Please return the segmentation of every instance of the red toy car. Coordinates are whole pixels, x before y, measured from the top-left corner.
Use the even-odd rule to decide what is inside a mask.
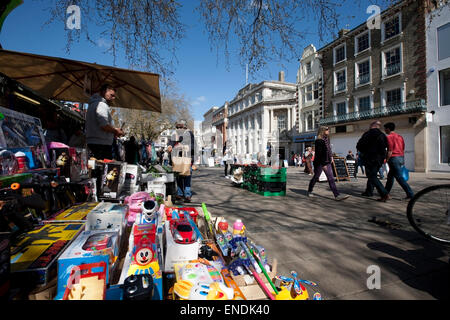
[[[197,236],[193,229],[188,220],[184,219],[172,219],[170,225],[173,238],[176,243],[185,244],[190,244],[194,243],[197,239]]]
[[[89,237],[85,244],[83,245],[82,249],[88,251],[94,251],[103,250],[108,248],[111,247],[112,243],[112,238],[111,234],[105,233],[98,233],[100,234],[95,234]]]

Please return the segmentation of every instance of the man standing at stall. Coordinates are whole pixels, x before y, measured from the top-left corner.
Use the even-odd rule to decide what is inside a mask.
[[[187,129],[187,124],[185,120],[179,120],[176,124],[176,134],[169,142],[169,149],[170,153],[169,158],[172,166],[176,169],[174,163],[174,157],[186,159],[186,158],[190,158],[189,163],[184,164],[190,168],[183,168],[183,163],[179,167],[188,172],[179,173],[176,180],[177,184],[177,193],[176,200],[183,200],[187,203],[191,202],[192,193],[191,188],[192,172],[195,167],[193,166],[194,158],[194,136],[191,130]]]
[[[95,93],[90,99],[86,117],[86,142],[91,152],[95,158],[100,160],[107,159],[112,159],[112,148],[114,137],[118,137],[124,135],[122,129],[114,127],[112,117],[111,110],[109,106],[115,99],[116,90],[111,85],[105,84],[100,89],[100,93]]]

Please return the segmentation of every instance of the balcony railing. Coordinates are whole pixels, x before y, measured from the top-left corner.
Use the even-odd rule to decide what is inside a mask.
[[[365,84],[370,82],[370,74],[363,74],[358,76],[358,84],[361,85]]]
[[[421,99],[422,100],[417,100],[405,102],[395,105],[387,106],[371,109],[365,111],[361,111],[340,115],[320,119],[319,124],[322,125],[330,125],[340,123],[350,122],[382,117],[391,116],[401,114],[419,112],[423,112],[427,110],[427,107],[425,103],[425,100]]]
[[[386,66],[386,76],[394,75],[395,74],[400,73],[401,69],[401,65],[399,61],[398,63],[396,63]]]

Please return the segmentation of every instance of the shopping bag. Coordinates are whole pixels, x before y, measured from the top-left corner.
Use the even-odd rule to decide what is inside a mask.
[[[191,158],[189,157],[172,157],[172,169],[174,172],[178,172],[179,175],[185,176],[189,176],[191,173],[190,174],[191,162]]]
[[[408,181],[409,179],[409,171],[405,166],[401,166],[401,175],[405,181]]]

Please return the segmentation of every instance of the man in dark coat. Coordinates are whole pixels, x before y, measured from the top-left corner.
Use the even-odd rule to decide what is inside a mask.
[[[361,157],[365,165],[365,172],[368,179],[365,192],[361,195],[370,197],[373,196],[373,189],[376,188],[381,198],[378,200],[385,202],[389,197],[388,193],[378,178],[377,175],[386,158],[388,145],[386,135],[380,130],[381,126],[381,121],[375,121],[370,125],[370,129],[362,135],[357,144],[356,148],[361,153]]]

